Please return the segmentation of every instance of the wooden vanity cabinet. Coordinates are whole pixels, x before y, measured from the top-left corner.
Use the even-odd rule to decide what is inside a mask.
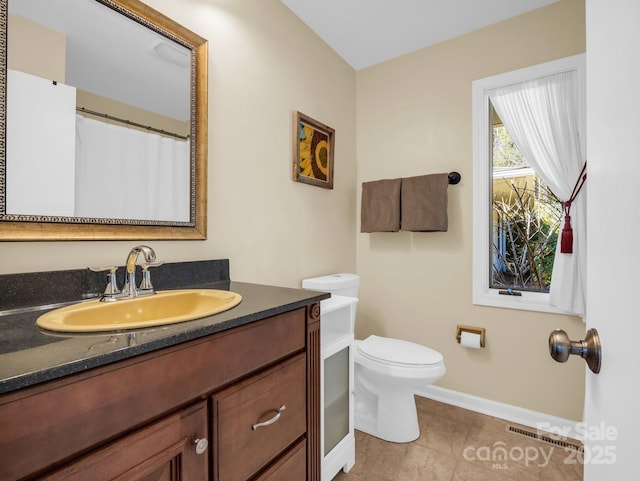
[[[319,304],[315,304],[157,351],[0,396],[0,479],[4,481],[42,479],[49,480],[194,481],[320,481],[320,347]]]

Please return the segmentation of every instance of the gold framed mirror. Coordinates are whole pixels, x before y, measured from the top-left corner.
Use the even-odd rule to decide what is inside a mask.
[[[206,239],[207,171],[207,94],[208,45],[206,40],[138,0],[0,0],[0,53],[6,60],[0,68],[0,241],[171,239]]]

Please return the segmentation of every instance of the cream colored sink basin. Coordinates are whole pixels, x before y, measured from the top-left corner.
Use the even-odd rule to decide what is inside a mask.
[[[152,296],[108,302],[92,301],[72,305],[50,311],[39,317],[37,321],[38,326],[45,329],[64,332],[90,332],[142,328],[170,324],[202,318],[222,312],[238,305],[242,299],[240,295],[231,291],[208,289],[189,289],[185,290],[161,291]]]

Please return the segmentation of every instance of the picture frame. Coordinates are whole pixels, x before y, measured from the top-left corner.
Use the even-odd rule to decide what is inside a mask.
[[[294,112],[293,133],[293,181],[300,182],[328,189],[333,189],[334,169],[334,162],[335,130],[328,126],[300,112]]]

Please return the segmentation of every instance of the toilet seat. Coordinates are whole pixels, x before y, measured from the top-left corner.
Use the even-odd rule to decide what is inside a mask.
[[[408,341],[371,335],[364,340],[357,343],[357,349],[362,356],[372,361],[392,366],[408,368],[414,367],[417,368],[434,367],[443,363],[443,356],[438,352],[425,346]]]

